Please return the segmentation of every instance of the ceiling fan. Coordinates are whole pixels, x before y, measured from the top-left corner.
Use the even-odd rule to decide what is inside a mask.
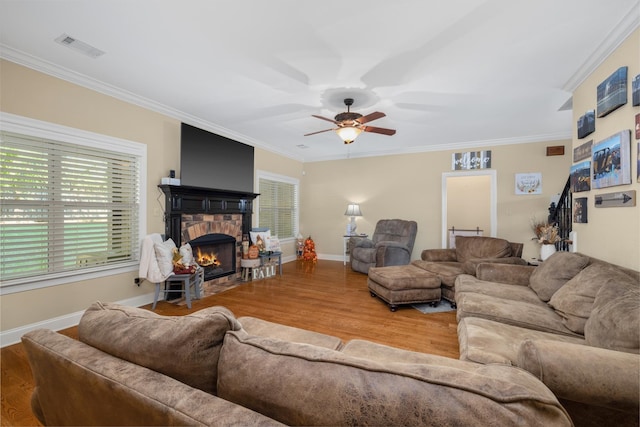
[[[345,98],[344,102],[347,107],[347,111],[336,115],[334,119],[327,118],[317,115],[311,116],[334,123],[338,127],[323,130],[306,134],[303,136],[308,136],[329,131],[336,131],[346,145],[352,143],[361,132],[369,132],[382,134],[391,136],[395,134],[397,130],[370,126],[366,126],[365,123],[387,116],[381,112],[374,112],[364,116],[358,113],[350,112],[350,106],[353,105],[354,99],[350,98]]]

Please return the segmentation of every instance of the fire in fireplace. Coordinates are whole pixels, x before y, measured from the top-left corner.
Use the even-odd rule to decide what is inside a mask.
[[[236,272],[236,240],[233,236],[217,233],[211,233],[199,237],[188,242],[192,248],[195,260],[204,270],[204,280],[206,281],[225,276],[230,275]]]

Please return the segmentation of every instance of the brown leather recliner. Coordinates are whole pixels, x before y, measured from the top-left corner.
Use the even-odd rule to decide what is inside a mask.
[[[406,265],[410,263],[414,244],[417,232],[417,222],[398,219],[384,219],[377,222],[375,230],[371,239],[353,239],[350,259],[352,270],[367,274],[370,267],[378,267],[402,265]]]
[[[456,277],[461,274],[475,275],[477,266],[481,263],[498,263],[527,265],[526,261],[521,258],[523,247],[523,243],[513,243],[504,239],[484,236],[456,236],[455,249],[431,249],[423,250],[421,254],[421,260],[414,260],[412,264],[439,276],[441,280],[442,297],[451,303],[452,307],[455,307],[455,289],[454,285]]]

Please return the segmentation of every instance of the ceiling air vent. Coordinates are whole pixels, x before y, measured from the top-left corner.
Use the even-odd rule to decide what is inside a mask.
[[[86,43],[76,39],[64,33],[55,39],[56,42],[64,46],[68,47],[81,53],[92,58],[97,58],[106,53]]]

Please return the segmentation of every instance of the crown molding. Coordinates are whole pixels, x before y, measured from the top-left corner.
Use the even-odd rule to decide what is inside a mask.
[[[120,100],[164,115],[180,121],[240,142],[272,152],[295,160],[302,161],[301,157],[275,148],[260,141],[235,132],[211,122],[202,119],[163,104],[89,77],[85,75],[38,58],[0,43],[0,59],[4,59],[51,76],[58,78]]]
[[[577,72],[561,87],[568,92],[573,93],[581,83],[597,69],[609,56],[616,49],[640,26],[640,1],[637,1],[625,16],[618,24],[596,48],[583,64],[579,67]]]

